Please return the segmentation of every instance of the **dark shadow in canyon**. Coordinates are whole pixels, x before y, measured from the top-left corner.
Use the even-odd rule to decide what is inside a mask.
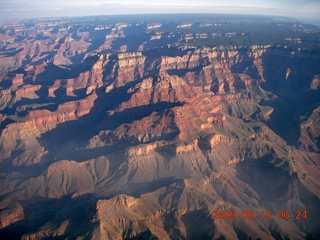
[[[261,207],[268,209],[273,212],[273,218],[277,217],[278,210],[285,209],[289,209],[292,218],[289,220],[295,222],[305,232],[310,234],[308,239],[318,239],[320,236],[320,225],[318,221],[314,221],[318,219],[317,213],[320,211],[320,202],[319,198],[307,189],[300,181],[297,173],[290,174],[290,173],[275,166],[269,161],[271,156],[266,156],[265,158],[258,160],[246,160],[241,162],[236,166],[237,174],[237,178],[247,184],[258,193],[260,199]],[[302,211],[306,210],[308,214],[307,219],[302,219],[296,220],[295,218],[297,209]],[[295,199],[299,201],[289,201],[289,199]]]
[[[319,56],[311,53],[296,53],[294,58],[290,57],[289,49],[284,51],[286,54],[283,53],[284,49],[277,49],[276,47],[272,47],[266,51],[262,58],[264,65],[264,77],[266,81],[261,83],[262,88],[273,93],[277,96],[277,99],[268,101],[262,101],[260,105],[266,105],[271,106],[274,110],[267,124],[270,128],[287,141],[289,145],[297,147],[300,134],[300,122],[299,117],[311,111],[317,107],[320,101],[320,96],[319,91],[314,91],[310,90],[310,85],[315,73],[317,73],[320,65],[320,60]]]
[[[207,210],[193,210],[195,211],[190,211],[184,214],[181,218],[181,219],[185,226],[187,235],[187,239],[200,240],[206,240],[213,239],[214,234],[213,230],[214,228],[214,224],[211,218],[211,213],[207,212]]]
[[[161,102],[154,104],[127,109],[121,112],[117,112],[111,116],[107,114],[107,110],[112,110],[121,103],[129,100],[132,94],[133,93],[126,93],[129,88],[135,85],[142,80],[140,79],[126,84],[125,86],[116,88],[107,93],[105,92],[105,88],[96,89],[97,98],[94,102],[94,104],[89,113],[79,119],[58,124],[56,128],[43,134],[39,139],[40,144],[46,148],[53,158],[57,150],[69,141],[76,142],[77,147],[85,145],[89,139],[103,130],[107,129],[112,130],[123,124],[138,120],[150,115],[153,112],[161,112],[175,106],[181,106],[181,103],[173,103]]]
[[[59,199],[47,199],[39,197],[35,197],[31,200],[21,202],[24,209],[24,219],[23,219],[0,230],[0,239],[7,239],[14,240],[22,239],[23,235],[37,232],[41,227],[50,222],[55,227],[59,228],[60,224],[66,221],[70,221],[63,235],[56,237],[50,234],[41,238],[42,239],[58,239],[75,238],[80,235],[85,235],[97,226],[92,221],[96,213],[96,203],[98,199],[94,196],[88,194],[74,199],[69,196],[65,196]]]

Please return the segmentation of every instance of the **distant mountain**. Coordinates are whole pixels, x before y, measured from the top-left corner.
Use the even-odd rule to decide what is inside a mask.
[[[2,23],[0,32],[0,239],[320,239],[318,215],[320,207],[320,33],[317,27],[287,20],[276,20],[266,17],[209,15],[134,16],[55,19]]]

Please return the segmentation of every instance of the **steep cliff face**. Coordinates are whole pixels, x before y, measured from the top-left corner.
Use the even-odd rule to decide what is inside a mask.
[[[48,41],[46,46],[34,43],[14,55],[0,60],[0,65],[10,71],[0,77],[0,164],[1,168],[0,201],[0,236],[14,236],[14,229],[20,229],[17,238],[36,239],[48,237],[102,239],[150,238],[167,239],[219,239],[251,238],[272,239],[284,238],[301,239],[319,237],[319,223],[314,221],[319,210],[320,186],[318,178],[320,172],[319,119],[319,56],[307,50],[272,46],[226,46],[197,48],[192,46],[172,47],[170,55],[157,48],[145,51],[103,53],[119,40],[119,49],[126,50],[119,38],[126,35],[125,25],[105,29],[104,36],[94,48],[88,44],[89,33],[77,31],[78,38],[57,32],[54,42]],[[278,211],[287,209],[294,215],[297,210],[308,211],[308,218],[299,221],[294,219],[285,220],[277,217]],[[233,219],[211,219],[215,210],[235,210],[241,217]],[[241,213],[250,209],[256,213],[257,219],[243,219]],[[261,211],[271,210],[273,219],[261,218]],[[7,44],[13,46],[13,42],[8,38]]]
[[[320,107],[317,107],[312,113],[309,118],[300,124],[300,130],[301,136],[300,134],[299,142],[300,144],[299,149],[306,151],[320,152],[318,151],[320,151],[319,146],[320,148],[319,142],[320,130],[319,125],[319,121]]]

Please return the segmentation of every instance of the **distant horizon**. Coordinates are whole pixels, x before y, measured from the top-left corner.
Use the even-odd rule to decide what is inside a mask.
[[[248,14],[234,13],[195,13],[189,12],[191,13],[138,13],[116,14],[107,14],[101,15],[103,14],[95,15],[80,15],[70,16],[66,15],[56,16],[32,17],[28,18],[20,18],[4,19],[0,18],[0,23],[3,22],[25,21],[32,20],[39,20],[54,19],[83,18],[106,17],[114,17],[119,16],[123,17],[138,16],[150,16],[173,15],[199,15],[226,16],[230,15],[231,16],[240,16],[246,17],[244,16],[259,17],[264,17],[272,19],[273,18],[279,18],[279,19],[283,18],[284,20],[293,21],[297,21],[306,24],[316,25],[316,26],[320,27],[320,19],[301,19],[287,16],[269,15]]]
[[[157,0],[134,0],[123,0],[122,2],[111,0],[71,0],[67,1],[61,0],[49,0],[45,1],[37,0],[31,0],[27,2],[20,0],[2,0],[0,3],[0,20],[18,20],[40,18],[78,17],[95,16],[135,15],[152,14],[221,14],[251,15],[291,18],[308,23],[316,24],[320,26],[320,1],[314,0],[300,1],[302,0],[284,0],[280,1],[272,0],[247,0],[240,2],[233,0],[223,3],[215,1],[201,0],[178,0],[174,1],[168,0],[162,0],[160,4]]]

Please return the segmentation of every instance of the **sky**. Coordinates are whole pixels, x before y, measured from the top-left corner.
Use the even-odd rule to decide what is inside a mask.
[[[177,13],[219,13],[269,15],[280,16],[293,17],[298,19],[315,20],[320,22],[320,0],[307,0],[303,1],[299,0],[224,0],[226,1],[216,0],[0,0],[0,19],[10,19],[33,18],[49,17],[70,16],[105,15],[126,14]]]

